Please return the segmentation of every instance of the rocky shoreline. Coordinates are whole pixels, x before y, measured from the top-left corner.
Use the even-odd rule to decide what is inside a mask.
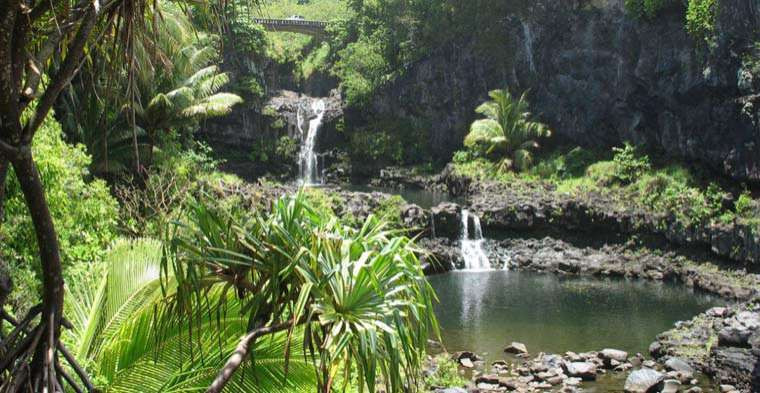
[[[667,371],[666,363],[674,359],[713,378],[723,392],[760,392],[760,279],[760,275],[751,272],[760,261],[760,235],[739,224],[683,226],[674,218],[634,209],[607,195],[588,194],[581,197],[561,194],[539,184],[532,187],[512,187],[503,184],[474,182],[469,179],[454,176],[450,170],[427,180],[417,175],[403,181],[403,172],[383,175],[392,185],[439,190],[442,182],[451,193],[468,196],[467,206],[445,203],[430,210],[433,237],[420,240],[420,245],[432,255],[425,261],[428,274],[439,273],[463,266],[459,245],[462,207],[479,215],[485,231],[508,233],[503,240],[487,240],[484,245],[495,268],[549,273],[563,275],[581,275],[678,282],[695,289],[718,295],[736,303],[730,307],[713,309],[677,324],[673,329],[659,335],[649,350],[656,361],[649,366]],[[536,383],[515,384],[515,380],[483,377],[473,379],[475,391],[531,390],[549,387],[543,379],[531,373]],[[640,391],[702,391],[681,379],[665,384],[667,374],[661,373],[656,389]],[[561,383],[562,390],[573,391],[574,387]],[[587,244],[577,245],[573,240],[580,238]]]

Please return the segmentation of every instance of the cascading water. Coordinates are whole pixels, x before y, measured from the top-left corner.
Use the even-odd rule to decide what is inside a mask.
[[[533,36],[532,32],[528,23],[523,21],[522,23],[524,38],[524,48],[527,59],[529,63],[529,68],[531,72],[536,72],[534,60],[533,55]]]
[[[300,109],[297,114],[297,118],[298,128],[302,136],[301,148],[299,154],[300,184],[305,185],[318,185],[323,184],[323,179],[319,168],[318,157],[315,148],[318,132],[324,118],[326,107],[325,101],[321,99],[312,101],[311,109],[317,116],[309,121],[309,126],[305,138],[303,136],[304,132],[302,124],[303,120]]]
[[[490,260],[483,248],[484,241],[480,221],[478,216],[470,214],[468,210],[461,210],[462,217],[461,252],[464,261],[466,270],[491,270]],[[470,233],[470,221],[472,221],[472,237]]]

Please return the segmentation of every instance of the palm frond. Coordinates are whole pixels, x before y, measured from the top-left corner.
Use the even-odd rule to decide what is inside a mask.
[[[222,116],[231,112],[233,106],[244,101],[237,95],[229,93],[219,93],[206,98],[182,111],[183,116],[200,119]]]

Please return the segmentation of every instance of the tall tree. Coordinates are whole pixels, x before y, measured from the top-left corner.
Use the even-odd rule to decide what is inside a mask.
[[[10,167],[17,177],[33,222],[39,253],[42,288],[42,303],[27,315],[0,344],[0,391],[62,392],[66,384],[79,391],[78,383],[90,390],[91,386],[84,373],[80,373],[81,382],[74,382],[61,365],[59,359],[60,354],[77,370],[81,371],[60,343],[64,294],[64,287],[59,243],[31,148],[32,140],[57,99],[78,72],[83,62],[95,46],[113,43],[114,55],[110,60],[125,62],[129,76],[127,96],[136,98],[134,77],[137,67],[134,54],[137,39],[147,31],[145,15],[157,9],[159,0],[2,0],[0,4],[0,181],[1,189]],[[159,24],[160,13],[154,13],[154,21]]]

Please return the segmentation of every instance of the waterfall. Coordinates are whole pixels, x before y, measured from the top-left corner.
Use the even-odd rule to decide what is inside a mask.
[[[318,185],[323,183],[322,175],[319,170],[318,156],[315,151],[315,147],[317,139],[318,131],[322,123],[326,107],[325,101],[321,99],[312,101],[311,108],[316,115],[316,117],[310,120],[308,129],[304,139],[303,120],[300,109],[297,114],[297,118],[298,128],[302,136],[301,148],[299,154],[299,162],[300,176],[299,183],[303,185]]]
[[[529,64],[529,68],[531,72],[535,73],[536,72],[533,54],[533,36],[530,27],[527,22],[523,21],[522,20],[522,24],[524,36],[524,48],[527,59]]]
[[[491,270],[489,258],[483,248],[484,241],[480,221],[478,216],[470,214],[468,210],[461,210],[462,217],[461,253],[465,263],[465,270]],[[470,236],[470,220],[473,225],[472,232],[472,236]]]

